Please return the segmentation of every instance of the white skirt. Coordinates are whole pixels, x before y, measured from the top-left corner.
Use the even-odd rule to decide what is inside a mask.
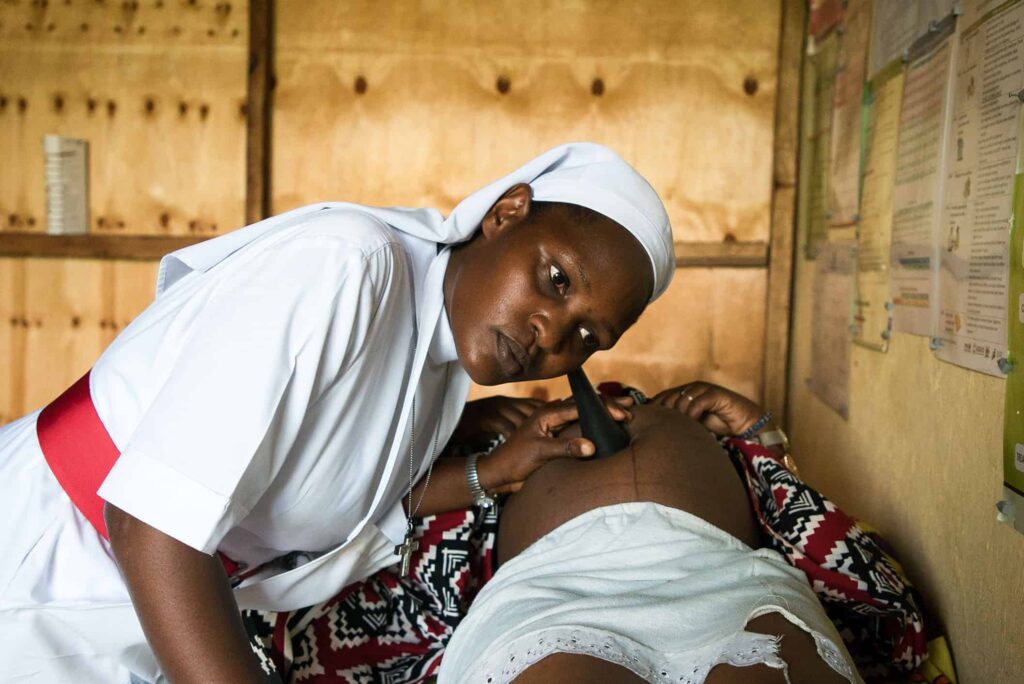
[[[37,412],[0,428],[0,500],[3,510],[0,526],[0,654],[0,682],[111,684],[133,681],[133,673],[148,681],[156,681],[160,672],[145,638],[109,545],[73,505],[53,475],[40,450],[36,433]]]
[[[733,536],[688,513],[649,502],[633,502],[594,509],[558,527],[505,564],[482,589],[448,645],[440,669],[439,684],[502,684],[512,681],[529,666],[556,652],[587,654],[623,666],[648,682],[700,684],[715,665],[763,665],[785,670],[786,665],[779,655],[779,637],[743,631],[748,621],[775,611],[814,637],[820,657],[853,684],[862,682],[837,632],[812,591],[805,576],[770,549],[753,550]]]

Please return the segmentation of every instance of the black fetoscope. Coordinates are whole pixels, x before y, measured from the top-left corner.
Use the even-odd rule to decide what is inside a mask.
[[[582,436],[593,442],[596,449],[593,459],[599,459],[615,454],[628,446],[631,440],[623,426],[612,418],[600,397],[581,368],[567,374],[574,399],[578,407]]]

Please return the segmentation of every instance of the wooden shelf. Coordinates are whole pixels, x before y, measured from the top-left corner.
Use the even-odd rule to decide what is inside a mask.
[[[128,260],[155,260],[170,252],[203,241],[204,237],[133,235],[135,236],[95,234],[64,236],[56,236],[43,233],[13,232],[0,232],[0,256],[15,257],[119,259]]]
[[[11,257],[117,259],[130,260],[156,260],[166,254],[209,238],[202,237],[137,235],[133,236],[94,234],[67,236],[54,236],[43,233],[13,232],[0,232],[0,256]],[[676,267],[766,267],[770,261],[767,243],[758,241],[742,242],[690,242],[676,241],[674,245]]]
[[[769,262],[769,252],[767,243],[762,241],[688,242],[676,241],[674,245],[676,267],[766,267]]]

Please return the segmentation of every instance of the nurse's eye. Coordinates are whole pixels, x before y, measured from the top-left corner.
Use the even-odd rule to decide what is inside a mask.
[[[549,266],[549,277],[551,282],[559,293],[564,294],[570,284],[568,277],[564,273],[558,266],[553,264]]]
[[[591,350],[598,348],[599,345],[599,341],[596,335],[591,331],[585,327],[581,327],[579,330],[584,347]]]

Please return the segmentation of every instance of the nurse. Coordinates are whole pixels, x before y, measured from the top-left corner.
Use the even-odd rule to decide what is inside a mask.
[[[332,202],[306,206],[172,254],[161,260],[155,301],[119,335],[87,375],[46,408],[0,429],[0,497],[5,514],[0,543],[0,681],[128,682],[132,679],[216,682],[259,681],[262,672],[249,649],[238,607],[288,611],[328,599],[337,589],[402,560],[409,550],[408,516],[468,506],[475,496],[516,490],[533,471],[553,458],[587,456],[594,446],[582,438],[559,438],[558,430],[576,417],[573,406],[547,405],[529,415],[525,403],[488,404],[500,412],[474,411],[474,420],[519,424],[507,443],[476,463],[431,467],[458,424],[470,380],[486,385],[553,377],[578,367],[594,352],[609,348],[668,285],[674,268],[671,232],[665,209],[648,182],[609,149],[583,142],[557,147],[465,199],[446,219],[434,210],[387,209]]]

